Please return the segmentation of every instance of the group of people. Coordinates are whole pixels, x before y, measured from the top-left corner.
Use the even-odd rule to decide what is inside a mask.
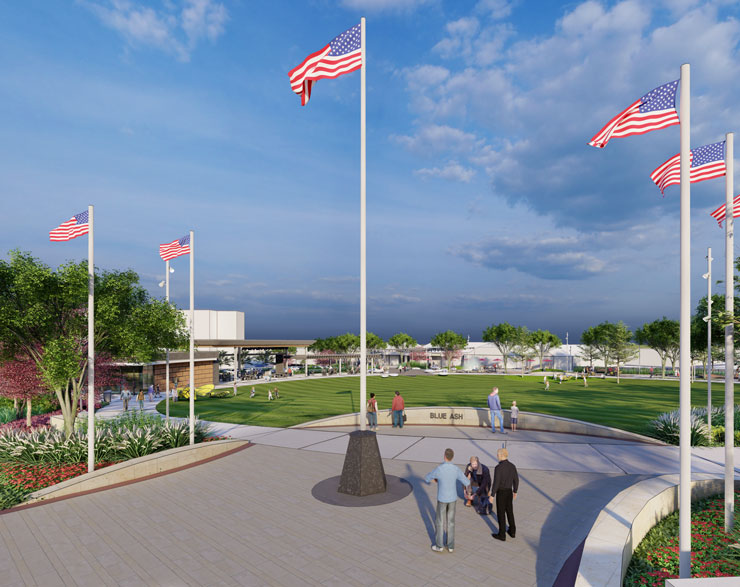
[[[435,542],[432,546],[433,551],[442,553],[445,544],[449,552],[453,552],[455,543],[455,514],[458,498],[457,485],[459,481],[464,487],[465,506],[475,506],[479,515],[488,515],[495,500],[498,523],[498,532],[491,533],[494,538],[505,542],[507,533],[513,539],[516,535],[516,525],[513,510],[513,502],[517,496],[519,481],[516,466],[508,460],[508,452],[506,448],[502,448],[497,451],[498,464],[491,479],[490,469],[476,456],[471,457],[464,473],[453,463],[454,451],[448,447],[444,453],[444,461],[425,477],[426,483],[437,482],[437,502],[435,524]],[[447,541],[443,540],[446,525]]]
[[[488,406],[490,414],[491,426],[492,433],[496,433],[495,420],[498,419],[501,433],[502,434],[506,435],[507,433],[504,428],[504,422],[502,406],[498,387],[493,387],[488,397]],[[519,409],[516,404],[516,401],[513,401],[510,409],[511,415],[511,428],[512,432],[516,431],[518,421]]]
[[[400,391],[396,390],[392,402],[391,406],[392,424],[394,428],[398,427],[403,429],[405,413],[405,405],[404,400],[400,393]],[[366,404],[366,409],[368,425],[369,429],[373,430],[377,430],[378,423],[377,416],[379,409],[378,403],[374,393],[370,393],[370,396]]]

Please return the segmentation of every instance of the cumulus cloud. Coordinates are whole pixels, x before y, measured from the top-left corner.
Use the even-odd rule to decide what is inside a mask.
[[[133,48],[146,47],[156,48],[174,56],[179,60],[184,62],[189,61],[191,54],[200,40],[206,38],[213,42],[223,34],[228,17],[228,12],[223,4],[214,0],[184,0],[178,4],[172,2],[166,3],[162,9],[156,10],[147,6],[142,6],[129,0],[110,0],[106,2],[84,1],[80,3],[91,11],[104,25],[118,32],[126,41],[128,46]]]
[[[442,167],[422,168],[415,171],[414,173],[419,176],[425,178],[433,177],[469,183],[475,174],[475,170],[470,168],[465,167],[456,162],[452,161]]]
[[[400,135],[392,135],[391,139],[403,145],[411,151],[423,154],[427,154],[431,152],[451,151],[458,152],[469,152],[481,142],[474,134],[445,125],[427,124],[420,128],[415,134],[410,136]]]

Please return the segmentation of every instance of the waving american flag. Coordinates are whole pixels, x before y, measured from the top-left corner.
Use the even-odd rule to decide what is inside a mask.
[[[50,241],[57,242],[68,241],[72,239],[89,233],[89,215],[88,210],[77,214],[54,229],[50,231]]]
[[[332,78],[357,70],[362,66],[361,25],[358,24],[339,35],[323,48],[305,58],[303,62],[288,73],[292,90],[301,97],[301,103],[304,107],[310,99],[313,84],[319,79]]]
[[[179,256],[189,254],[190,252],[190,234],[181,238],[165,244],[161,244],[159,247],[160,256],[164,261],[168,261]]]
[[[604,148],[610,139],[642,134],[655,130],[662,129],[679,123],[678,115],[675,104],[677,87],[680,80],[676,80],[653,89],[643,96],[613,118],[589,141],[589,145],[599,148]]]
[[[695,148],[690,151],[690,182],[692,183],[723,176],[727,173],[724,155],[725,147],[725,141],[716,143]],[[680,184],[680,154],[677,154],[653,171],[651,178],[663,193],[668,186]]]
[[[720,227],[722,227],[722,223],[725,219],[727,215],[726,212],[726,204],[723,204],[709,215],[716,219]],[[733,203],[733,218],[737,218],[740,214],[740,194],[734,198]]]

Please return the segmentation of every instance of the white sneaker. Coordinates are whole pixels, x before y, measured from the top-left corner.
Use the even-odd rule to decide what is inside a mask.
[[[431,549],[436,552],[443,552],[443,548],[441,547],[435,546],[437,545],[432,545]]]
[[[454,548],[449,548],[448,546],[448,550],[451,554],[452,553],[454,552]]]

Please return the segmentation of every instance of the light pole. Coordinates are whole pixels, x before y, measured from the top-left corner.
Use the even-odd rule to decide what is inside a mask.
[[[712,310],[711,283],[712,277],[711,266],[713,259],[711,255],[711,247],[708,247],[707,262],[708,271],[702,277],[707,280],[707,314],[703,319],[707,324],[707,371],[706,375],[707,379],[707,417],[709,432],[709,438],[711,439],[711,411],[712,407],[711,394],[712,361],[711,346],[711,308]]]
[[[170,374],[169,353],[169,349],[166,349],[166,374],[165,395],[166,413],[165,411],[166,421],[169,421],[169,407],[170,385]],[[165,280],[159,283],[159,287],[165,287],[165,297],[168,304],[169,302],[169,288],[170,274],[175,272],[173,267],[171,269],[169,259],[166,262]]]

